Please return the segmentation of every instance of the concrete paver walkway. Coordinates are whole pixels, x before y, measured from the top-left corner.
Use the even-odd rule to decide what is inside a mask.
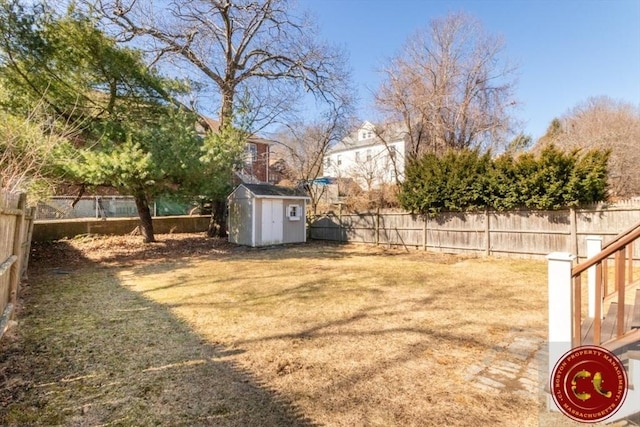
[[[497,393],[504,389],[515,390],[524,397],[536,400],[544,389],[544,381],[540,371],[546,371],[546,350],[544,340],[539,337],[529,334],[525,331],[514,331],[504,340],[485,352],[482,359],[468,368],[465,377],[475,387],[480,389],[484,392]]]

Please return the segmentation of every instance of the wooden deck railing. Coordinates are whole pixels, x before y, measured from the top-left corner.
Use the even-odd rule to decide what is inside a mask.
[[[601,336],[603,313],[603,300],[608,299],[617,303],[618,309],[617,314],[615,339],[619,339],[626,333],[625,328],[625,301],[626,285],[633,283],[633,243],[640,238],[640,222],[631,228],[620,234],[612,241],[602,248],[601,252],[572,268],[571,272],[573,289],[573,320],[572,347],[582,345],[582,274],[590,268],[595,266],[595,312],[593,328],[593,336],[594,342],[589,344],[601,345],[602,341]],[[614,280],[611,287],[609,281],[609,273],[611,256],[613,261]]]

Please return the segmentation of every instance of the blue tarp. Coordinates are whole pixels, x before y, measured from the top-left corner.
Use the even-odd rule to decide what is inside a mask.
[[[313,184],[318,185],[327,185],[332,184],[334,179],[330,177],[320,177],[322,178],[317,178],[312,181]]]

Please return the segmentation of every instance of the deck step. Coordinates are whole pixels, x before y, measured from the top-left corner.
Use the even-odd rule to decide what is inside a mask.
[[[611,303],[605,317],[601,322],[601,341],[607,340],[608,334],[613,329],[613,325],[617,319],[617,303]],[[594,318],[589,317],[583,320],[582,329],[582,344],[592,344],[599,345],[600,343],[594,342]]]
[[[617,326],[618,304],[612,302],[602,323],[601,329],[602,333],[601,332],[602,341],[606,341],[614,336],[616,327]],[[628,309],[631,307],[626,307],[624,308]]]
[[[594,318],[585,318],[582,325],[582,343],[599,345],[602,343],[615,339],[617,330],[617,323],[618,305],[616,302],[612,302],[609,306],[609,308],[605,317],[601,323],[601,343],[594,343]],[[634,306],[625,304],[625,309],[624,330],[629,332],[631,322],[632,314],[634,310]]]
[[[625,304],[624,308],[625,312],[624,325],[624,336],[619,339],[625,339],[618,345],[610,341],[616,341],[618,304],[613,297],[605,298],[605,306],[608,302],[608,310],[601,323],[601,340],[599,344],[594,342],[594,318],[584,318],[582,324],[581,332],[582,338],[582,344],[586,345],[588,344],[603,345],[615,347],[624,346],[628,343],[627,335],[640,336],[640,280],[637,280],[626,287],[627,302],[634,304]],[[632,295],[635,290],[635,297],[632,301]]]

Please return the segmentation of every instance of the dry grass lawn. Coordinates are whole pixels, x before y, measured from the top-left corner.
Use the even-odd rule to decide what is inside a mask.
[[[521,336],[544,346],[547,323],[546,262],[459,256],[361,246],[315,243],[265,249],[246,249],[195,236],[160,236],[160,242],[146,247],[131,238],[85,239],[36,246],[19,325],[1,345],[0,366],[4,379],[0,397],[0,423],[10,425],[180,425],[279,426],[302,425],[354,426],[465,425],[539,425],[540,395],[515,380],[506,387],[495,391],[479,387],[471,368],[510,359],[509,346]],[[536,365],[534,353],[525,353],[520,360],[522,367]],[[566,421],[561,417],[542,418],[553,425]]]

